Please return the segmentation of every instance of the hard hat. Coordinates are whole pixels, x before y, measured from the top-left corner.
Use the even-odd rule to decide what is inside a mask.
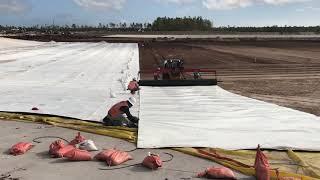
[[[133,81],[136,81],[136,78],[133,78]]]
[[[130,97],[128,100],[131,105],[134,106],[136,102],[136,99],[134,97]]]

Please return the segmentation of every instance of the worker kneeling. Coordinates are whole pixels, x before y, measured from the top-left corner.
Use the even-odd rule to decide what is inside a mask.
[[[131,94],[135,94],[135,92],[140,90],[139,84],[138,83],[136,79],[134,77],[133,79],[129,84],[127,89],[130,90]]]
[[[123,126],[127,127],[134,128],[138,127],[138,124],[139,118],[136,117],[131,114],[129,109],[136,103],[136,99],[134,97],[130,97],[129,100],[120,102],[111,107],[112,108],[108,111],[108,115],[103,119],[103,123],[108,126]]]

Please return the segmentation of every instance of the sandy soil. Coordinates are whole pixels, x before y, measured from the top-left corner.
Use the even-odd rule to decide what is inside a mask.
[[[260,42],[222,42],[184,43],[172,43],[166,42],[151,43],[140,45],[140,65],[143,70],[152,69],[158,65],[163,57],[182,57],[185,61],[186,67],[203,68],[211,68],[216,69],[220,80],[223,81],[220,86],[235,93],[292,108],[311,113],[320,116],[320,43],[309,41],[262,41]]]

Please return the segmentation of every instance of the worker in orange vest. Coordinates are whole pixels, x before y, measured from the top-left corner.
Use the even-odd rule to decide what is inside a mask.
[[[134,97],[130,97],[127,101],[122,101],[112,106],[108,112],[108,115],[103,119],[103,123],[108,126],[118,126],[133,127],[137,127],[138,125],[139,118],[134,116],[131,114],[129,109],[136,103],[136,99]]]
[[[133,79],[128,85],[127,91],[128,90],[130,90],[131,94],[133,94],[134,95],[136,91],[140,90],[139,84],[138,83],[136,79],[137,78],[133,78]]]

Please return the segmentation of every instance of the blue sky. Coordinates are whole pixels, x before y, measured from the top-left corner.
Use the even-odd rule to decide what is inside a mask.
[[[33,25],[38,24],[42,25],[55,23],[61,25],[74,23],[79,24],[96,25],[100,23],[106,24],[110,22],[152,22],[157,16],[167,16],[171,17],[182,16],[202,16],[213,21],[215,26],[246,26],[295,25],[299,26],[320,25],[320,0],[0,0],[0,25]]]

